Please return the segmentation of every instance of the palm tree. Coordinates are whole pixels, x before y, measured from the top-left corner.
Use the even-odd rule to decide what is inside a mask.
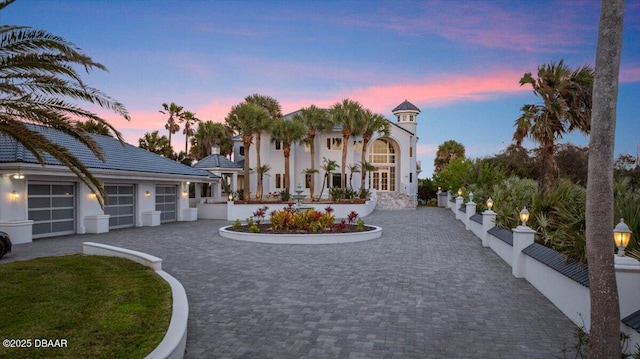
[[[434,162],[434,172],[438,173],[442,171],[448,163],[457,158],[465,159],[465,147],[460,143],[456,141],[452,140],[448,140],[441,144],[438,148]]]
[[[589,157],[586,202],[586,226],[587,258],[589,265],[590,298],[591,306],[591,325],[589,333],[588,354],[589,358],[615,358],[621,356],[620,334],[620,312],[613,257],[611,251],[611,227],[613,223],[613,164],[617,95],[623,29],[624,1],[618,0],[602,2],[596,58],[597,75],[593,87],[593,112],[591,124],[593,128],[589,143]]]
[[[374,133],[378,133],[384,136],[390,136],[390,123],[383,115],[372,113],[368,108],[365,112],[365,119],[367,120],[362,134],[363,139],[362,148],[361,159],[361,163],[366,162],[368,145]],[[361,177],[361,181],[360,188],[364,188],[365,177],[363,170],[363,175]]]
[[[244,183],[243,199],[247,202],[250,198],[250,166],[250,149],[254,134],[260,123],[265,120],[269,116],[266,110],[260,106],[252,103],[244,102],[233,106],[225,120],[228,126],[235,131],[242,135],[244,150],[244,174],[243,185]]]
[[[113,137],[113,136],[108,126],[107,126],[102,123],[92,120],[88,120],[84,122],[80,121],[76,122],[75,127],[79,129],[88,133],[96,134],[101,135]]]
[[[540,187],[543,192],[548,193],[556,184],[558,180],[558,168],[554,158],[555,150],[555,140],[576,129],[586,134],[590,131],[592,92],[594,72],[590,66],[584,66],[572,71],[562,60],[558,64],[552,63],[538,67],[538,77],[534,78],[531,73],[525,73],[520,81],[520,85],[532,85],[534,94],[542,99],[542,104],[527,104],[522,107],[522,116],[515,121],[516,129],[512,139],[520,146],[525,138],[530,138],[539,143],[542,160],[541,165]]]
[[[139,139],[139,145],[138,147],[149,151],[163,156],[169,158],[173,157],[173,151],[169,144],[167,137],[163,135],[159,137],[159,131],[157,130],[149,133],[145,133],[143,137]]]
[[[371,173],[376,170],[376,165],[375,167],[372,163],[365,161],[361,161],[359,164],[363,175],[363,179],[365,177],[364,175],[365,173],[371,176]],[[369,182],[369,188],[371,187]]]
[[[234,131],[224,124],[211,121],[205,121],[199,123],[198,127],[191,139],[190,157],[194,159],[199,160],[211,154],[212,148],[217,145],[220,149],[220,155],[227,156],[233,151],[233,143],[232,139]]]
[[[99,204],[103,207],[106,194],[103,186],[74,154],[62,145],[51,141],[31,125],[53,127],[57,130],[71,136],[87,147],[96,157],[103,161],[105,157],[99,145],[85,130],[76,128],[75,123],[78,118],[96,121],[108,127],[119,141],[124,144],[121,134],[103,118],[92,112],[81,107],[79,103],[96,104],[129,120],[131,119],[124,105],[98,90],[85,84],[76,69],[81,68],[88,72],[95,69],[107,71],[106,67],[84,54],[71,42],[42,30],[36,30],[29,27],[8,25],[0,27],[0,119],[0,131],[20,143],[35,156],[41,165],[45,165],[44,154],[48,153],[67,167],[96,194]],[[11,2],[0,2],[0,11],[8,6]]]
[[[269,131],[272,124],[275,120],[282,117],[281,107],[279,103],[276,99],[269,96],[256,94],[245,97],[245,102],[256,104],[268,112],[268,116],[259,122],[254,134],[256,145],[256,166],[261,167],[261,133],[264,131]],[[259,177],[257,185],[258,189],[263,187],[262,181]],[[260,198],[263,196],[261,192],[256,191],[256,198]]]
[[[180,121],[183,115],[183,107],[172,102],[169,104],[165,103],[161,104],[164,110],[160,110],[159,112],[166,115],[170,115],[164,127],[168,130],[169,134],[168,140],[171,147],[171,144],[172,135],[176,133],[180,130],[180,125],[176,122]]]
[[[256,198],[260,200],[262,199],[263,187],[263,179],[264,175],[272,168],[268,165],[262,165],[258,167],[256,167],[256,171],[258,178],[258,186],[255,192],[261,194]]]
[[[329,130],[333,128],[333,123],[328,111],[319,108],[312,104],[311,106],[304,108],[293,116],[293,121],[302,121],[307,127],[307,135],[306,142],[310,148],[310,169],[315,171],[309,171],[310,179],[310,194],[311,198],[315,198],[315,173],[319,172],[315,169],[315,139],[317,132]]]
[[[332,177],[333,170],[334,172],[339,166],[336,161],[327,159],[328,158],[323,157],[323,164],[321,167],[324,171],[325,173],[322,186],[321,191],[318,197],[318,201],[321,198],[325,187],[325,183],[326,185]],[[331,183],[329,183],[329,187],[331,187]]]
[[[195,113],[189,112],[191,111],[186,111],[181,118],[181,122],[184,122],[184,126],[183,133],[185,136],[185,154],[188,154],[188,143],[189,137],[194,135],[195,132],[192,126],[197,122],[201,121],[195,117]]]
[[[353,189],[352,182],[353,177],[353,173],[360,173],[360,169],[359,164],[349,164],[347,167],[350,173],[349,176],[349,185],[350,189]]]
[[[284,166],[285,175],[284,178],[284,187],[287,191],[291,191],[290,183],[290,158],[291,146],[292,144],[301,143],[304,139],[307,133],[307,128],[302,122],[298,121],[286,120],[281,118],[275,122],[272,128],[272,142],[277,142],[281,141],[283,146]]]
[[[350,136],[357,136],[363,133],[365,125],[364,111],[361,104],[355,101],[348,99],[344,99],[343,101],[336,104],[331,108],[331,113],[334,123],[342,127],[342,155],[341,178],[341,189],[346,187],[345,179],[346,163],[349,140]]]

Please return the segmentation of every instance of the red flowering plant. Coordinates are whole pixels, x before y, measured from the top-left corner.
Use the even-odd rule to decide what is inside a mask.
[[[358,216],[359,216],[357,212],[353,211],[352,211],[348,214],[347,219],[348,224],[354,224],[354,223]]]

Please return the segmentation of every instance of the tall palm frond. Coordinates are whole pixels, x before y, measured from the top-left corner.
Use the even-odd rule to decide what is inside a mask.
[[[72,43],[61,37],[25,26],[0,26],[0,131],[22,144],[44,166],[43,154],[47,152],[67,167],[96,194],[99,204],[103,207],[106,194],[102,185],[91,173],[77,157],[60,144],[53,143],[46,137],[28,124],[53,128],[70,136],[84,145],[100,160],[105,160],[102,150],[88,132],[74,125],[80,120],[90,120],[108,128],[120,142],[124,143],[121,133],[100,116],[79,106],[77,102],[95,104],[130,120],[130,116],[124,105],[98,90],[85,84],[75,66],[79,66],[89,73],[95,69],[106,71],[106,67],[84,54]],[[9,5],[12,1],[0,2],[0,10]]]

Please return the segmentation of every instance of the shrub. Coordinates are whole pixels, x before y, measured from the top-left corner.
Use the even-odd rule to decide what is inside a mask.
[[[270,220],[272,229],[274,230],[295,231],[299,231],[301,230],[315,232],[332,228],[336,217],[329,212],[322,212],[314,210],[308,210],[301,212],[296,212],[286,207],[285,209],[272,212]]]
[[[249,232],[252,233],[259,233],[260,231],[259,227],[257,226],[259,225],[254,224],[250,226],[249,227]]]
[[[360,188],[359,192],[358,193],[358,198],[363,199],[370,199],[370,197],[371,193],[369,189],[365,188]]]
[[[365,224],[363,219],[361,218],[360,218],[357,223],[357,231],[361,232],[365,230],[364,229]]]
[[[331,201],[337,202],[338,200],[342,198],[345,198],[345,191],[341,188],[335,187],[331,187],[333,188],[329,188],[329,193]]]
[[[280,199],[285,202],[289,201],[291,199],[291,195],[288,189],[284,189],[284,190],[280,192]]]
[[[234,223],[232,228],[235,230],[239,230],[241,227],[242,226],[240,221],[241,220],[237,219],[236,220]]]

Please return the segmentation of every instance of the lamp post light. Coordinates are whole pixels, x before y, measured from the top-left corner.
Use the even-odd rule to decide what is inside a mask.
[[[520,212],[519,217],[522,223],[522,225],[526,227],[530,216],[530,214],[525,205],[522,210]]]
[[[228,197],[228,201],[233,201],[234,197],[232,192],[229,192]]]
[[[473,202],[474,195],[473,192],[469,192],[468,196],[470,204],[472,202]]]
[[[489,211],[491,211],[494,203],[492,199],[490,198],[492,197],[489,197],[486,202],[486,205]]]
[[[618,250],[618,256],[624,256],[626,252],[624,251],[630,240],[631,234],[632,233],[622,218],[621,218],[620,222],[616,225],[613,231],[615,245],[617,246]]]
[[[457,191],[458,197],[462,197],[463,192],[461,188]]]

